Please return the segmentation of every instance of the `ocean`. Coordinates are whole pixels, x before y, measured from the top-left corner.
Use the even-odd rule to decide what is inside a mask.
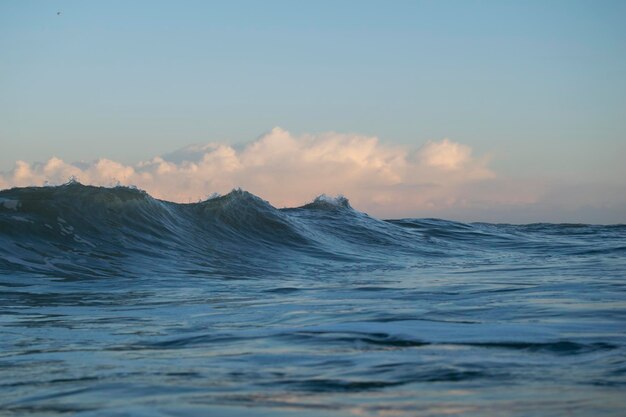
[[[323,416],[617,416],[626,414],[626,225],[462,223],[436,219],[380,220],[353,209],[345,198],[320,197],[302,207],[278,209],[258,197],[241,190],[190,205],[157,200],[141,190],[123,187],[103,188],[71,183],[60,186],[17,188],[0,191],[0,416]]]

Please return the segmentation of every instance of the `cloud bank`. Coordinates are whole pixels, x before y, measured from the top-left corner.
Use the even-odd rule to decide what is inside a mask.
[[[525,208],[536,206],[549,191],[538,184],[498,178],[488,165],[489,157],[473,155],[471,147],[450,140],[430,141],[416,148],[385,145],[373,136],[333,133],[294,135],[280,128],[275,128],[242,148],[218,143],[190,146],[131,166],[107,159],[101,159],[88,163],[69,163],[54,157],[43,163],[17,162],[13,170],[0,175],[0,187],[65,184],[71,176],[85,184],[110,186],[116,184],[137,186],[157,198],[180,202],[195,202],[215,193],[223,194],[240,187],[265,199],[277,207],[292,207],[301,205],[324,193],[332,195],[342,194],[348,197],[355,208],[380,217],[418,217],[427,216],[490,221],[527,221],[531,219],[506,218],[506,213],[520,213]],[[480,214],[488,213],[489,219]]]
[[[262,197],[278,207],[302,205],[321,193],[347,195],[354,205],[362,210],[389,215],[396,214],[400,211],[418,211],[422,208],[455,205],[456,190],[464,185],[495,177],[487,165],[487,159],[474,157],[469,147],[449,140],[431,141],[416,149],[383,145],[377,138],[350,134],[329,133],[295,136],[280,128],[275,128],[266,134],[239,150],[224,144],[195,145],[133,165],[127,165],[107,159],[100,159],[88,164],[73,164],[54,157],[43,163],[30,164],[19,160],[12,171],[0,176],[0,187],[60,184],[73,177],[86,184],[101,185],[134,185],[147,191],[155,197],[178,202],[197,201],[212,193],[225,193],[234,188],[240,187]]]

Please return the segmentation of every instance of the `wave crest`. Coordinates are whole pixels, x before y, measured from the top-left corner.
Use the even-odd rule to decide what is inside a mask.
[[[294,268],[318,269],[321,262],[355,262],[367,269],[405,265],[407,258],[414,265],[426,265],[430,262],[453,262],[496,250],[502,256],[522,250],[542,256],[546,253],[546,237],[551,250],[565,256],[578,256],[591,250],[606,253],[623,253],[623,226],[589,226],[573,228],[566,225],[517,226],[513,225],[469,224],[433,219],[378,220],[353,209],[345,197],[318,196],[314,201],[301,207],[278,209],[259,197],[240,189],[197,203],[183,204],[159,200],[136,188],[119,186],[110,188],[89,186],[71,182],[60,186],[16,188],[0,191],[0,272],[28,271],[58,277],[97,277],[113,275],[140,275],[147,269],[168,269],[172,262],[198,274],[220,273],[239,277],[265,273],[281,273]],[[586,242],[588,228],[603,239],[601,244]]]
[[[341,195],[334,197],[329,196],[325,194],[321,194],[315,198],[312,202],[304,205],[300,208],[310,209],[325,210],[331,210],[331,211],[344,209],[353,210],[348,200],[345,196]]]

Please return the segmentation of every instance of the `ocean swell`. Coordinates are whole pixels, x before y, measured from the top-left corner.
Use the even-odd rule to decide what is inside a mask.
[[[33,416],[188,415],[447,415],[456,413],[474,415],[623,415],[626,380],[625,226],[554,224],[519,225],[457,222],[438,219],[379,220],[352,208],[347,198],[322,196],[300,207],[279,209],[242,189],[198,203],[180,204],[158,200],[140,190],[124,187],[103,188],[71,183],[62,186],[17,188],[0,191],[0,414]]]

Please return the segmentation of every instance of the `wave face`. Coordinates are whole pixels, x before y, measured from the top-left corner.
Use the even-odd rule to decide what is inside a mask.
[[[280,209],[241,189],[200,203],[179,204],[157,200],[137,189],[92,187],[70,182],[64,186],[0,190],[0,336],[0,409],[12,415],[276,415],[416,415],[450,415],[620,414],[626,404],[622,394],[626,383],[626,227],[571,224],[468,224],[435,219],[378,220],[353,209],[347,199],[321,196],[303,207]]]

